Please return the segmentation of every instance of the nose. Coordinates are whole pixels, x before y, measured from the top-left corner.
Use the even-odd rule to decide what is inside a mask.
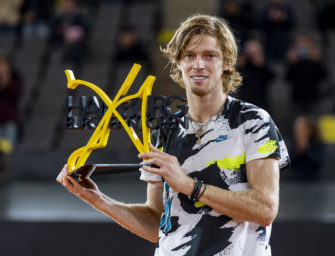
[[[195,61],[193,65],[193,69],[196,70],[200,70],[204,69],[204,60],[199,56],[198,56]]]

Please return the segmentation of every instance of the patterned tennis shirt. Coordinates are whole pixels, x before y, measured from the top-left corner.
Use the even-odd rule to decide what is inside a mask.
[[[283,168],[289,164],[289,156],[284,142],[275,124],[267,112],[251,104],[243,102],[228,95],[223,111],[217,115],[211,118],[204,133],[201,137],[201,143],[198,144],[194,128],[190,125],[187,130],[181,126],[177,129],[168,131],[159,131],[153,134],[152,140],[155,145],[170,154],[176,156],[184,171],[191,177],[226,190],[237,191],[242,191],[249,188],[246,172],[246,164],[251,160],[274,157],[279,159],[279,167]],[[255,223],[238,221],[217,212],[210,207],[199,201],[194,203],[184,194],[175,192],[160,176],[148,173],[142,170],[141,179],[147,181],[164,181],[163,203],[164,208],[161,218],[158,243],[155,252],[155,256],[191,256],[196,255],[207,256],[268,256],[272,254],[269,242],[271,231],[271,225],[265,227]]]

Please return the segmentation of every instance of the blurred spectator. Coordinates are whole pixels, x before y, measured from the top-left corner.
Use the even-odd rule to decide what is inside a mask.
[[[0,0],[0,33],[14,33],[16,30],[19,24],[20,16],[20,11],[23,0]]]
[[[18,102],[22,89],[22,79],[18,74],[12,67],[10,60],[6,55],[0,54],[0,121],[0,183],[4,181],[7,177],[8,173],[6,165],[6,156],[10,154],[16,142],[17,127],[18,115]]]
[[[148,62],[149,58],[147,53],[144,47],[141,43],[138,38],[138,33],[134,26],[126,25],[121,30],[121,31],[118,36],[118,42],[117,49],[115,55],[115,61],[118,62],[130,61],[135,62]]]
[[[316,19],[318,27],[321,33],[322,45],[323,49],[323,56],[327,56],[328,50],[330,44],[328,35],[328,31],[332,29],[333,31],[335,28],[335,2],[333,1],[319,1],[321,2],[314,1],[315,9],[317,9],[318,10],[316,14]]]
[[[238,37],[240,41],[240,46],[243,46],[249,37],[249,32],[256,27],[256,22],[254,18],[253,11],[254,9],[252,3],[249,1],[243,1],[243,2],[235,0],[230,0],[226,1],[223,1],[221,8],[222,10],[220,14],[224,19],[228,20],[229,23],[232,29],[236,32]]]
[[[297,113],[306,112],[317,112],[318,105],[317,105],[320,98],[320,83],[328,74],[321,64],[319,51],[317,47],[307,35],[301,34],[298,35],[295,43],[288,52],[287,56],[289,65],[287,70],[286,79],[291,82],[293,89],[293,101],[295,106],[295,110]]]
[[[306,114],[300,114],[295,120],[293,129],[294,139],[294,147],[290,155],[291,159],[292,175],[293,179],[304,180],[311,180],[320,178],[320,171],[323,161],[325,157],[325,147],[321,140],[320,136],[320,132],[316,121],[310,116]]]
[[[266,64],[264,55],[263,48],[260,42],[256,40],[248,40],[245,44],[242,52],[239,58],[239,70],[243,77],[243,85],[239,88],[238,93],[238,97],[243,100],[251,103],[256,105],[269,111],[269,107],[267,93],[267,87],[270,81],[270,80],[274,78],[274,73],[270,70]]]
[[[335,2],[327,2],[329,3],[325,3],[323,7],[320,10],[317,15],[317,22],[319,27],[321,31],[325,31],[329,29],[335,29],[335,15],[334,17],[335,9]]]
[[[52,17],[54,8],[54,4],[55,0],[25,0],[23,4],[21,12],[22,12],[22,19],[21,24],[23,31],[24,36],[32,36],[45,37],[49,35],[49,29],[50,21]]]
[[[56,45],[61,45],[63,49],[63,60],[72,64],[80,65],[83,60],[86,44],[88,33],[88,28],[87,23],[81,13],[76,0],[63,0],[61,3],[61,7],[60,12],[55,18],[52,23],[51,28],[51,37],[50,35],[51,44]]]
[[[103,0],[78,0],[78,4],[87,10],[90,14],[94,16],[99,8],[102,1]]]
[[[262,13],[261,26],[265,34],[265,45],[266,55],[269,60],[278,61],[283,61],[290,43],[290,32],[294,27],[296,23],[295,19],[295,14],[293,10],[290,6],[285,3],[285,0],[270,0],[269,4],[265,8]]]

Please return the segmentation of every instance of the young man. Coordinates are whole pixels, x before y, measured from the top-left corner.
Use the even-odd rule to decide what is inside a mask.
[[[152,152],[140,154],[138,158],[145,159],[144,163],[157,165],[157,168],[144,166],[142,172],[141,179],[148,181],[147,202],[142,205],[129,205],[118,202],[101,193],[93,183],[92,189],[84,189],[74,179],[67,175],[67,167],[64,168],[57,179],[61,183],[70,191],[136,234],[158,244],[154,255],[271,255],[269,243],[271,224],[276,217],[279,201],[279,169],[287,165],[289,160],[285,145],[271,118],[265,111],[253,105],[244,103],[227,95],[241,83],[241,77],[235,70],[237,55],[237,48],[234,37],[224,20],[216,17],[204,15],[196,15],[187,19],[176,32],[172,40],[162,52],[169,57],[171,66],[171,75],[174,80],[185,88],[189,107],[190,126],[188,130],[181,127],[171,131],[160,131],[152,135],[154,145],[150,145]]]

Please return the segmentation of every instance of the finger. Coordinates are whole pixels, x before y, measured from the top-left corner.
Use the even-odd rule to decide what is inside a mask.
[[[149,144],[149,148],[153,151],[149,152],[147,152],[140,154],[139,155],[140,158],[147,157],[152,157],[151,153],[152,154],[157,153],[162,153],[162,151],[153,146],[150,142]]]
[[[163,152],[157,148],[151,143],[149,143],[149,147],[152,151],[157,152],[158,151],[159,152]]]
[[[156,154],[164,156],[168,156],[170,155],[157,148],[150,143],[149,142],[149,146],[151,150],[152,151],[147,153],[149,153]]]
[[[166,162],[158,158],[151,158],[151,159],[144,161],[143,164],[145,166],[153,167],[157,168],[161,168],[165,163]]]
[[[59,174],[58,175],[56,179],[57,182],[61,183],[62,178],[64,173],[67,172],[68,172],[68,168],[66,164],[65,164],[63,168]]]
[[[67,176],[67,180],[71,182],[74,188],[76,188],[80,187],[80,186],[75,178],[71,176]]]
[[[56,179],[57,182],[60,183],[61,175],[60,173],[59,173]]]
[[[171,159],[171,155],[168,154],[157,149],[152,152],[148,152],[140,154],[137,156],[141,159],[147,160],[155,158],[161,159],[161,160],[166,162],[170,162],[174,159]]]
[[[146,153],[142,153],[138,155],[139,158],[144,159],[148,159],[152,158],[157,157],[157,153],[151,152],[144,152]]]
[[[147,166],[142,166],[142,167],[146,172],[150,172],[151,173],[160,175],[160,169],[158,168]]]
[[[168,155],[168,154],[157,148],[153,145],[154,144],[149,143],[149,147],[153,153],[157,153],[163,155]]]
[[[159,156],[164,158],[165,159],[169,158],[170,156],[171,158],[171,155],[159,149],[158,149],[150,143],[149,146],[152,151],[152,152],[155,156]]]
[[[79,196],[79,192],[83,189],[82,188],[78,183],[75,178],[70,176],[66,176],[64,180],[65,186],[69,191],[75,195]]]
[[[79,182],[73,178],[75,182],[74,186],[78,189],[82,189],[84,186],[84,188],[88,188],[92,189],[96,187],[94,185],[95,183],[89,178],[85,178],[79,177]]]
[[[69,176],[65,175],[64,175],[62,180],[62,184],[67,188],[69,189],[69,188],[73,186],[72,182],[69,181]]]
[[[64,187],[65,185],[64,180],[67,175],[62,171],[60,175],[60,182]]]

